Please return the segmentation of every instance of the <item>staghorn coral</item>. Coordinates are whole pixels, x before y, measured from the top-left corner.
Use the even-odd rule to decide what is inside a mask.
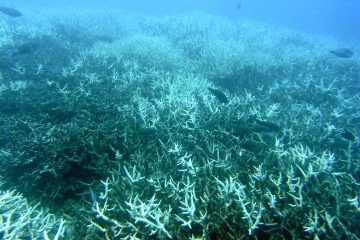
[[[21,57],[9,68],[1,69],[0,123],[1,173],[4,183],[3,188],[16,188],[28,198],[50,208],[58,218],[67,215],[67,226],[76,230],[63,238],[102,239],[255,239],[338,238],[357,239],[360,235],[356,224],[359,216],[359,162],[358,123],[359,109],[358,84],[348,88],[348,83],[355,83],[360,64],[356,56],[343,62],[328,57],[328,51],[338,44],[327,39],[304,35],[273,27],[247,22],[232,22],[209,15],[196,13],[174,16],[153,17],[122,15],[110,11],[103,19],[92,13],[80,12],[76,17],[77,21],[65,13],[61,18],[40,26],[42,18],[37,18],[16,29],[19,35],[14,34],[11,28],[3,30],[6,43],[23,40],[30,31],[52,51],[51,59],[46,51],[37,50],[35,55]],[[115,38],[111,43],[93,42],[91,37],[78,41],[89,33],[93,36],[108,33]],[[227,91],[226,104],[221,104],[208,90],[211,86]],[[351,140],[343,134],[345,130],[354,134]],[[3,190],[3,196],[13,195]],[[49,229],[49,237],[55,235]],[[40,228],[32,225],[32,230]]]

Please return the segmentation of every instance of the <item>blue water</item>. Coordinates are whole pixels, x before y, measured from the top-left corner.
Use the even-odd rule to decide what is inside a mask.
[[[24,5],[29,5],[33,7],[40,6],[62,7],[79,6],[96,9],[100,6],[104,6],[122,9],[128,11],[152,14],[167,14],[188,11],[203,11],[227,17],[233,19],[247,19],[266,22],[310,33],[324,35],[329,35],[341,40],[360,41],[360,1],[356,0],[304,0],[300,1],[296,0],[195,0],[157,0],[153,1],[141,0],[123,0],[119,1],[115,0],[102,1],[96,0],[87,1],[83,0],[73,1],[68,0],[64,1],[36,0],[29,3],[25,3],[21,1],[14,3],[19,6]],[[15,1],[6,1],[10,4]],[[238,10],[239,3],[241,6]]]

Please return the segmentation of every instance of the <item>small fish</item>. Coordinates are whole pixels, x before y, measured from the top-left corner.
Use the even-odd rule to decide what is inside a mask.
[[[236,6],[236,10],[239,11],[242,7],[242,2],[238,2]]]
[[[95,205],[96,207],[97,200],[96,195],[93,191],[91,187],[90,186],[89,192],[90,190],[90,196],[94,207]]]
[[[110,43],[114,42],[114,39],[109,35],[95,35],[95,39],[98,41],[106,43]]]
[[[356,140],[356,137],[354,133],[348,130],[344,130],[341,135],[342,135],[343,138],[347,140],[352,142]]]
[[[1,12],[6,15],[13,17],[21,17],[22,15],[23,14],[19,11],[13,8],[2,6],[0,6],[0,12]]]
[[[275,123],[271,122],[263,121],[256,119],[254,120],[260,125],[264,126],[270,130],[268,131],[272,131],[277,132],[281,131],[281,127],[279,126]]]
[[[28,42],[23,44],[18,47],[16,52],[13,53],[13,56],[20,55],[25,55],[34,53],[39,47],[40,46],[36,43],[32,42]]]
[[[254,133],[250,127],[248,126],[239,126],[235,128],[233,128],[233,134],[238,137],[243,138]]]
[[[254,132],[258,133],[267,132],[271,132],[272,130],[268,127],[262,124],[258,124],[254,123],[256,124],[251,125],[251,130]]]
[[[351,49],[345,48],[337,48],[339,49],[331,50],[330,53],[331,53],[338,57],[343,58],[349,58],[353,56],[354,55],[353,51],[349,50]]]
[[[137,132],[139,136],[144,137],[148,137],[156,134],[156,130],[155,128],[146,127],[142,128],[138,129],[138,131]]]
[[[229,102],[228,98],[227,98],[226,94],[221,91],[220,90],[209,87],[208,88],[208,89],[220,102],[225,103],[225,104]]]
[[[257,141],[251,140],[249,139],[242,143],[241,142],[241,147],[251,152],[256,153],[260,153],[265,150],[267,149],[267,148],[266,144]]]

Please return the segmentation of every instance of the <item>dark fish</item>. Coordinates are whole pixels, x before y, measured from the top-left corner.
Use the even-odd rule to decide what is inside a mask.
[[[266,150],[267,146],[264,144],[263,143],[252,140],[247,140],[241,144],[241,147],[245,149],[254,153],[260,153],[265,150]]]
[[[236,125],[233,128],[233,132],[235,136],[244,137],[253,133],[255,132],[245,123],[240,123]]]
[[[267,144],[268,145],[270,145],[274,143],[276,139],[276,133],[272,132],[262,132],[260,133],[261,139],[261,140]]]
[[[336,56],[342,58],[349,58],[353,56],[354,55],[353,51],[349,50],[351,49],[343,48],[338,48],[340,49],[332,50],[329,52],[333,54]]]
[[[19,11],[13,8],[2,6],[0,6],[0,12],[1,12],[9,16],[14,17],[21,17],[22,15],[23,14]]]
[[[208,89],[220,102],[225,103],[225,104],[229,102],[229,101],[226,95],[221,91],[220,90],[209,87],[208,88]]]
[[[107,35],[96,35],[95,38],[96,40],[101,42],[110,43],[114,42],[114,40],[111,36]]]
[[[153,135],[156,134],[156,130],[155,128],[145,127],[143,128],[138,129],[137,133],[142,137],[148,137]]]
[[[260,125],[264,126],[270,130],[270,131],[274,131],[276,132],[281,131],[281,127],[276,124],[272,122],[263,121],[256,119],[254,120]]]
[[[25,55],[30,54],[34,52],[38,49],[38,45],[37,43],[29,42],[27,43],[25,43],[21,45],[17,48],[17,51],[13,53],[13,57],[15,55]]]
[[[240,2],[238,2],[236,8],[237,12],[238,11],[241,9],[242,5],[242,3]]]
[[[251,126],[251,130],[257,133],[267,132],[271,132],[273,130],[268,127],[264,125],[260,124],[254,124]]]
[[[344,130],[342,133],[342,137],[347,140],[352,142],[355,141],[356,137],[354,133],[348,130]]]

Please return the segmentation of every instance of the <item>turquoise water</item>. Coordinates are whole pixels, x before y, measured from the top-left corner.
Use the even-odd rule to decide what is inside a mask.
[[[359,188],[360,174],[359,128],[360,78],[359,45],[349,23],[357,3],[324,6],[321,2],[311,10],[295,2],[275,3],[233,2],[219,3],[157,2],[135,5],[107,3],[102,5],[86,2],[55,4],[49,1],[26,4],[8,2],[0,10],[0,233],[1,239],[358,239],[360,235],[358,221],[360,210]],[[315,17],[299,19],[304,11]],[[313,24],[316,19],[324,19],[323,23]],[[336,21],[328,15],[336,12]],[[350,12],[334,11],[335,7]]]
[[[34,8],[45,7],[55,8],[74,7],[84,9],[96,9],[106,7],[113,9],[123,10],[128,12],[150,14],[162,14],[183,13],[189,11],[202,11],[213,14],[232,19],[253,20],[270,23],[297,30],[313,34],[330,35],[338,39],[358,42],[360,38],[360,29],[359,31],[360,20],[358,12],[360,11],[360,3],[356,0],[334,0],[330,1],[322,0],[315,1],[307,0],[300,1],[292,0],[267,0],[269,1],[257,0],[184,0],[179,1],[173,0],[156,0],[152,1],[136,0],[124,0],[120,1],[112,0],[105,1],[91,0],[63,1],[59,2],[48,0],[35,0],[30,3],[7,1],[2,1],[5,5]]]

